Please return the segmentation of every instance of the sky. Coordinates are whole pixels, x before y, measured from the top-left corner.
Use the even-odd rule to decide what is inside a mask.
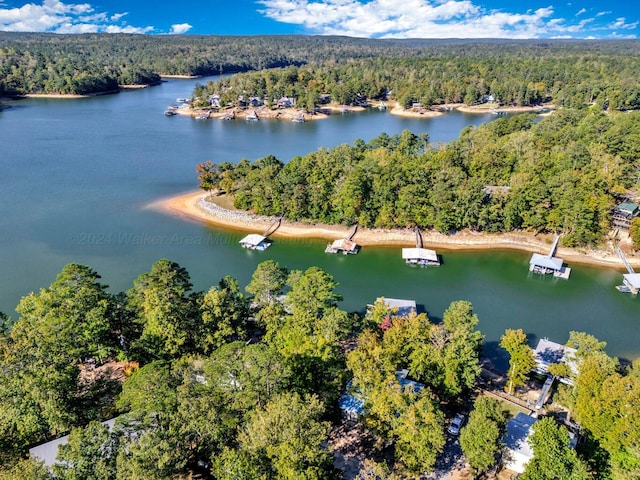
[[[498,38],[531,39],[535,38],[616,39],[637,38],[640,33],[640,3],[635,0],[588,0],[584,1],[540,0],[519,1],[507,0],[126,0],[91,0],[81,3],[71,0],[38,0],[30,1],[0,0],[0,31],[71,33],[118,32],[161,35],[166,34],[208,34],[231,35],[285,34],[340,35],[371,38]]]

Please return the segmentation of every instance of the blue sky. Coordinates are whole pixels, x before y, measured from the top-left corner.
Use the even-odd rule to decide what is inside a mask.
[[[182,0],[89,0],[85,1],[61,0],[36,0],[30,1],[0,0],[0,31],[29,31],[65,33],[120,32],[155,34],[221,34],[225,35],[300,34],[341,35],[376,38],[587,38],[608,39],[639,38],[640,5],[634,0],[594,0],[565,2],[556,0],[516,2],[505,0]]]

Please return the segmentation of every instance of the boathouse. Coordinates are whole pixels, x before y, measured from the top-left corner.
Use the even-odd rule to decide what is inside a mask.
[[[354,254],[358,252],[359,247],[356,243],[351,240],[347,239],[339,239],[330,244],[329,244],[325,250],[326,253],[333,253]]]
[[[529,270],[534,273],[543,274],[552,274],[558,278],[568,279],[571,271],[571,268],[563,266],[563,259],[554,256],[559,241],[559,237],[557,234],[548,254],[547,255],[543,255],[536,253],[532,254],[530,261],[530,266]]]
[[[253,250],[257,250],[262,251],[266,250],[270,245],[270,243],[267,239],[267,237],[259,234],[250,234],[241,239],[239,243],[245,248]]]
[[[640,273],[628,273],[623,275],[623,285],[619,286],[617,290],[623,291],[637,295],[640,290]]]
[[[439,266],[440,262],[439,258],[436,252],[433,250],[422,248],[402,248],[402,257],[407,264],[411,264],[425,266]]]
[[[406,316],[413,313],[417,313],[417,306],[415,300],[398,299],[392,298],[378,297],[375,302],[382,300],[386,306],[390,309],[397,309],[396,314],[398,316]]]

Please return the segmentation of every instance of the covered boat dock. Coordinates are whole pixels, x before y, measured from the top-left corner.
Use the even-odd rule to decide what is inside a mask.
[[[267,237],[259,234],[249,234],[239,241],[243,248],[254,250],[264,251],[272,244],[268,241]]]
[[[357,230],[357,225],[358,224],[354,225],[346,238],[339,239],[327,245],[324,253],[333,253],[354,254],[358,253],[360,247],[352,240]]]
[[[554,277],[559,278],[568,279],[570,275],[571,269],[563,265],[563,259],[554,256],[559,240],[559,236],[556,235],[554,242],[550,249],[549,254],[543,255],[536,253],[532,254],[530,261],[530,266],[529,270],[534,273],[545,275],[548,274],[553,274]]]

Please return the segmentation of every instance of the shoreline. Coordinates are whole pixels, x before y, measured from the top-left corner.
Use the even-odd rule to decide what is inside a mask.
[[[200,191],[193,191],[153,202],[146,207],[186,220],[238,231],[263,231],[271,225],[275,218],[248,213],[240,210],[226,209],[214,203],[204,201],[210,194]],[[422,231],[424,247],[445,250],[513,250],[525,252],[547,254],[552,237],[548,235],[535,237],[531,234],[523,232],[503,234],[492,234],[476,232],[459,232],[453,235],[442,234],[434,231]],[[310,238],[332,240],[343,238],[348,234],[350,227],[331,225],[291,222],[284,220],[272,236],[283,238]],[[415,245],[415,234],[413,229],[378,229],[358,228],[353,241],[362,246],[402,246],[411,247]],[[577,263],[625,270],[624,266],[615,251],[607,249],[585,251],[567,247],[559,247],[557,253],[566,263]],[[626,256],[633,267],[640,267],[640,258],[630,254]]]

